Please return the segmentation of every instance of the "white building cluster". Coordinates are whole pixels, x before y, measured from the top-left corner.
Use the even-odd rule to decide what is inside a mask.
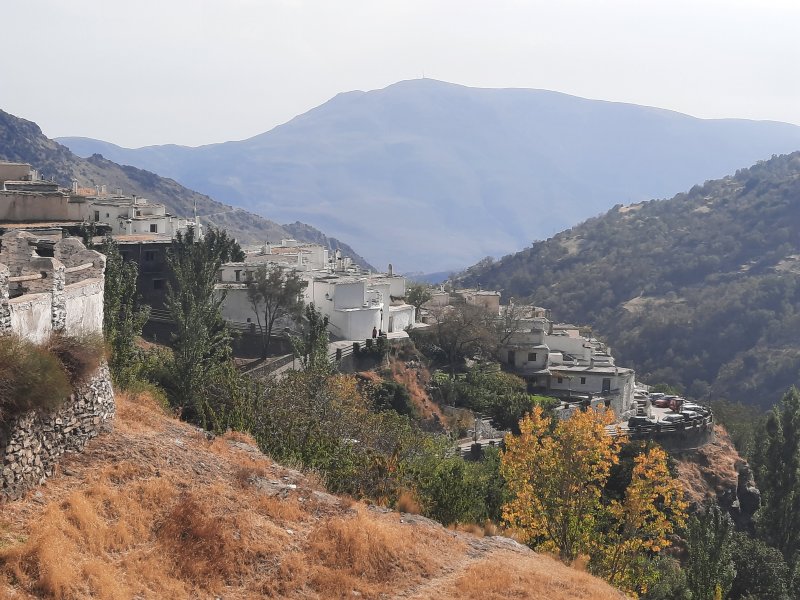
[[[598,339],[581,335],[578,327],[568,324],[559,324],[551,322],[548,310],[537,307],[512,307],[502,307],[502,311],[521,311],[521,318],[506,320],[514,323],[513,331],[501,350],[501,361],[525,379],[531,391],[543,393],[575,402],[582,400],[593,405],[605,404],[612,407],[616,415],[625,418],[637,413],[635,372],[629,368],[617,366],[609,348]]]
[[[71,189],[61,188],[56,182],[43,180],[37,171],[26,163],[0,162],[0,222],[30,225],[32,229],[40,228],[46,223],[55,226],[79,225],[84,222],[105,226],[114,236],[141,235],[170,239],[191,225],[201,234],[200,227],[196,219],[190,220],[176,217],[167,213],[165,205],[134,196],[123,195],[121,189],[109,194],[106,186],[96,186],[92,188],[80,188],[77,180],[73,180]]]
[[[373,336],[373,331],[391,333],[405,330],[415,322],[415,308],[404,301],[406,290],[406,278],[392,274],[391,267],[385,275],[370,273],[353,264],[350,258],[343,257],[338,250],[332,253],[322,245],[301,243],[291,239],[283,239],[280,244],[265,244],[259,251],[247,254],[244,262],[226,263],[221,270],[219,288],[227,291],[223,309],[223,317],[239,329],[256,330],[256,319],[253,306],[247,294],[248,285],[260,265],[271,265],[295,271],[307,284],[303,294],[303,301],[307,304],[313,303],[318,310],[329,319],[329,331],[332,337],[343,340],[363,340]],[[292,322],[278,323],[278,329],[295,327]]]

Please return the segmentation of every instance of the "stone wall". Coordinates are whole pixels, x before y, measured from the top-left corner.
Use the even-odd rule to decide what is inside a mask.
[[[79,386],[60,409],[50,414],[40,414],[33,410],[7,423],[0,423],[0,501],[18,498],[28,490],[44,482],[46,478],[53,475],[58,458],[67,451],[80,451],[90,439],[102,432],[110,430],[115,410],[115,401],[108,368],[104,364],[91,379]]]
[[[12,231],[3,235],[0,250],[0,335],[14,334],[35,342],[42,342],[53,332],[62,332],[72,336],[82,333],[98,333],[102,332],[105,256],[95,251],[86,249],[79,239],[64,238],[54,245],[54,257],[40,257],[34,251],[35,237],[26,231]]]

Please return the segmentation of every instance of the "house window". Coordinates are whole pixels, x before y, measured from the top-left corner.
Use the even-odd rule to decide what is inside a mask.
[[[162,279],[154,279],[153,282],[153,289],[156,290],[162,290],[164,287],[164,280]]]
[[[154,261],[155,257],[155,251],[149,250],[144,252],[144,260],[147,261]]]
[[[99,221],[100,215],[99,211],[94,211],[94,221]]]
[[[150,224],[149,229],[151,233],[156,233],[158,232],[158,228],[157,224]]]
[[[558,377],[557,379],[557,383],[562,384],[563,382],[563,377]]]
[[[581,377],[580,379],[580,383],[583,385],[587,384],[586,383],[586,377]]]
[[[108,213],[106,213],[106,218],[109,218],[110,216],[110,214]]]
[[[537,353],[533,352],[534,353],[528,353],[528,361],[531,362],[535,362],[537,359]]]
[[[235,270],[235,281],[239,282],[240,280],[241,282],[241,270]]]

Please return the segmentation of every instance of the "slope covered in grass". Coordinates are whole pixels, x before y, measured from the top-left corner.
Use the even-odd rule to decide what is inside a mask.
[[[317,481],[268,460],[246,436],[232,435],[210,439],[201,431],[168,417],[148,399],[120,396],[115,430],[92,441],[83,454],[66,456],[56,477],[23,500],[3,505],[0,511],[0,598],[47,598],[82,599],[191,598],[222,597],[228,600],[266,597],[316,599],[351,598],[457,599],[546,598],[550,600],[622,598],[620,594],[599,580],[537,554],[503,537],[480,537],[445,529],[428,519],[377,508],[327,494]]]

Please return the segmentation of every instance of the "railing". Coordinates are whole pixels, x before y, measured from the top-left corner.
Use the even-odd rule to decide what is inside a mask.
[[[66,273],[73,273],[82,271],[92,267],[94,263],[86,263],[79,265],[71,267],[67,267],[65,270]]]
[[[8,280],[10,283],[15,282],[21,282],[32,281],[46,278],[45,277],[45,273],[39,273],[35,274],[15,276],[9,277]]]
[[[619,430],[622,429],[622,435],[627,435],[633,439],[637,439],[650,437],[655,434],[685,432],[693,432],[707,429],[713,425],[713,414],[709,411],[707,414],[701,415],[695,418],[668,424],[662,422],[658,422],[651,425],[639,425],[629,428],[624,426],[607,431],[613,437],[620,435]]]
[[[277,370],[291,363],[295,360],[294,354],[289,354],[273,360],[263,359],[251,362],[239,368],[241,373],[254,377],[264,376]]]

